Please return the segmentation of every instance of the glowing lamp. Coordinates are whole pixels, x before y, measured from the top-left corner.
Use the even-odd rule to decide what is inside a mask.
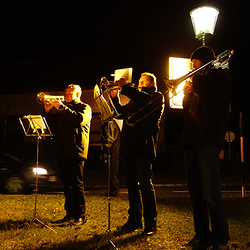
[[[203,45],[205,45],[205,40],[212,36],[214,32],[215,27],[219,13],[219,11],[216,7],[202,6],[204,7],[199,7],[192,10],[190,13],[191,18],[195,34],[197,39],[202,40]]]

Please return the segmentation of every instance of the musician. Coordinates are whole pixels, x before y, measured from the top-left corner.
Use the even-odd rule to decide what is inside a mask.
[[[157,216],[155,190],[152,181],[152,163],[156,156],[156,149],[159,126],[164,106],[163,105],[163,95],[157,91],[156,78],[153,74],[147,73],[143,73],[139,80],[138,90],[128,85],[124,79],[117,80],[117,83],[121,89],[121,93],[131,99],[128,104],[121,106],[118,95],[118,90],[113,90],[111,94],[113,102],[119,114],[121,114],[119,118],[124,120],[120,140],[120,156],[122,160],[124,174],[125,172],[126,185],[128,189],[129,203],[129,217],[126,223],[120,229],[128,232],[133,231],[142,227],[142,214],[144,217],[144,222],[145,224],[144,231],[146,235],[152,235],[156,233],[156,222]],[[140,121],[133,125],[128,125],[128,118],[145,106],[147,111],[150,106],[151,111],[142,117]],[[142,203],[143,205],[143,213],[142,210]]]
[[[87,158],[89,143],[89,139],[90,125],[92,113],[90,106],[80,101],[81,93],[81,88],[79,85],[69,84],[65,90],[65,104],[55,99],[52,99],[49,104],[45,104],[45,110],[47,114],[46,116],[49,121],[54,118],[57,123],[57,129],[56,136],[58,147],[58,165],[65,196],[65,203],[66,217],[56,222],[61,223],[70,222],[74,220],[74,225],[83,225],[86,221],[86,214],[83,179],[83,170],[85,162]],[[54,108],[58,111],[55,113],[51,108]]]
[[[190,197],[192,203],[194,224],[196,236],[186,245],[188,249],[211,249],[224,249],[228,249],[229,234],[228,229],[228,225],[221,193],[219,176],[220,164],[219,154],[223,144],[225,132],[226,132],[229,118],[229,107],[231,91],[231,78],[228,69],[213,69],[207,72],[203,71],[193,77],[192,82],[188,82],[185,86],[183,104],[184,109],[186,114],[184,122],[183,134],[184,146],[185,147],[184,154],[187,177],[187,181]],[[191,60],[195,69],[214,59],[214,52],[210,47],[202,46],[194,51],[191,56]],[[209,229],[209,216],[212,224],[212,233]]]

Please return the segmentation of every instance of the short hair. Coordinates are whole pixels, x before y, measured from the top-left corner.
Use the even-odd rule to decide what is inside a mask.
[[[78,92],[80,95],[81,97],[82,91],[82,90],[80,86],[76,84],[70,84],[66,87],[69,88],[73,89],[74,92]]]
[[[147,72],[145,72],[140,75],[142,76],[148,76],[149,77],[151,82],[153,83],[154,87],[158,88],[157,87],[157,79],[155,75],[151,73]]]

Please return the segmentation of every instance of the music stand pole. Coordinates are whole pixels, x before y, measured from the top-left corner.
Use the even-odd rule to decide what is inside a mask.
[[[42,139],[41,135],[39,135],[41,134],[37,135],[37,147],[36,164],[36,173],[35,190],[35,203],[33,215],[33,219],[31,220],[30,225],[35,221],[36,221],[43,225],[47,228],[54,232],[54,233],[58,233],[56,231],[47,225],[42,221],[39,218],[38,220],[37,203],[38,187],[38,175],[39,159],[39,151],[40,139]]]
[[[110,185],[110,177],[111,159],[111,146],[109,138],[110,128],[110,122],[114,121],[113,120],[113,117],[112,119],[108,121],[108,131],[107,135],[108,147],[108,193],[107,191],[108,195],[108,228],[102,238],[96,250],[100,248],[101,247],[104,240],[107,234],[108,240],[108,241],[114,249],[118,250],[118,249],[114,243],[111,239],[111,235],[112,237],[113,235],[110,229],[110,224],[111,226],[110,219],[110,210],[111,206]]]

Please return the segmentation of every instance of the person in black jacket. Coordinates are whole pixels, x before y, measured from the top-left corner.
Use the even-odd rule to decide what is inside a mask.
[[[228,69],[213,69],[208,72],[201,72],[193,77],[192,82],[187,82],[184,88],[184,93],[183,106],[186,113],[183,130],[184,152],[185,163],[187,175],[187,181],[190,197],[193,207],[193,215],[196,236],[186,245],[188,249],[211,249],[228,249],[229,234],[228,229],[228,224],[221,195],[219,174],[220,164],[219,154],[222,147],[228,125],[231,90],[231,78]],[[212,49],[203,45],[192,53],[191,60],[195,69],[214,59],[214,53]],[[209,218],[210,216],[212,227],[212,233],[209,229]]]
[[[86,220],[86,214],[83,179],[83,172],[84,164],[87,158],[88,153],[90,125],[92,114],[90,106],[80,101],[81,93],[81,89],[79,85],[69,84],[65,90],[65,104],[55,99],[52,99],[49,104],[45,104],[45,110],[47,114],[46,116],[49,123],[53,117],[56,121],[56,137],[57,145],[58,163],[59,171],[64,190],[66,217],[56,222],[60,223],[69,222],[74,219],[74,225],[83,225]],[[52,109],[53,107],[57,110],[54,115]]]
[[[121,133],[120,144],[120,155],[123,165],[123,170],[125,173],[126,185],[128,189],[129,203],[129,216],[128,220],[121,228],[122,230],[133,231],[142,227],[142,213],[143,215],[145,224],[144,231],[147,236],[156,233],[156,222],[157,216],[155,192],[152,180],[152,163],[156,155],[156,149],[159,126],[164,106],[163,96],[156,88],[156,78],[153,74],[147,73],[143,73],[139,80],[138,90],[129,86],[124,79],[117,80],[117,83],[121,90],[121,94],[126,95],[130,100],[127,104],[122,106],[119,101],[117,89],[111,92],[112,100],[120,116],[116,118],[124,119]],[[142,204],[143,206],[143,213],[142,212]]]

